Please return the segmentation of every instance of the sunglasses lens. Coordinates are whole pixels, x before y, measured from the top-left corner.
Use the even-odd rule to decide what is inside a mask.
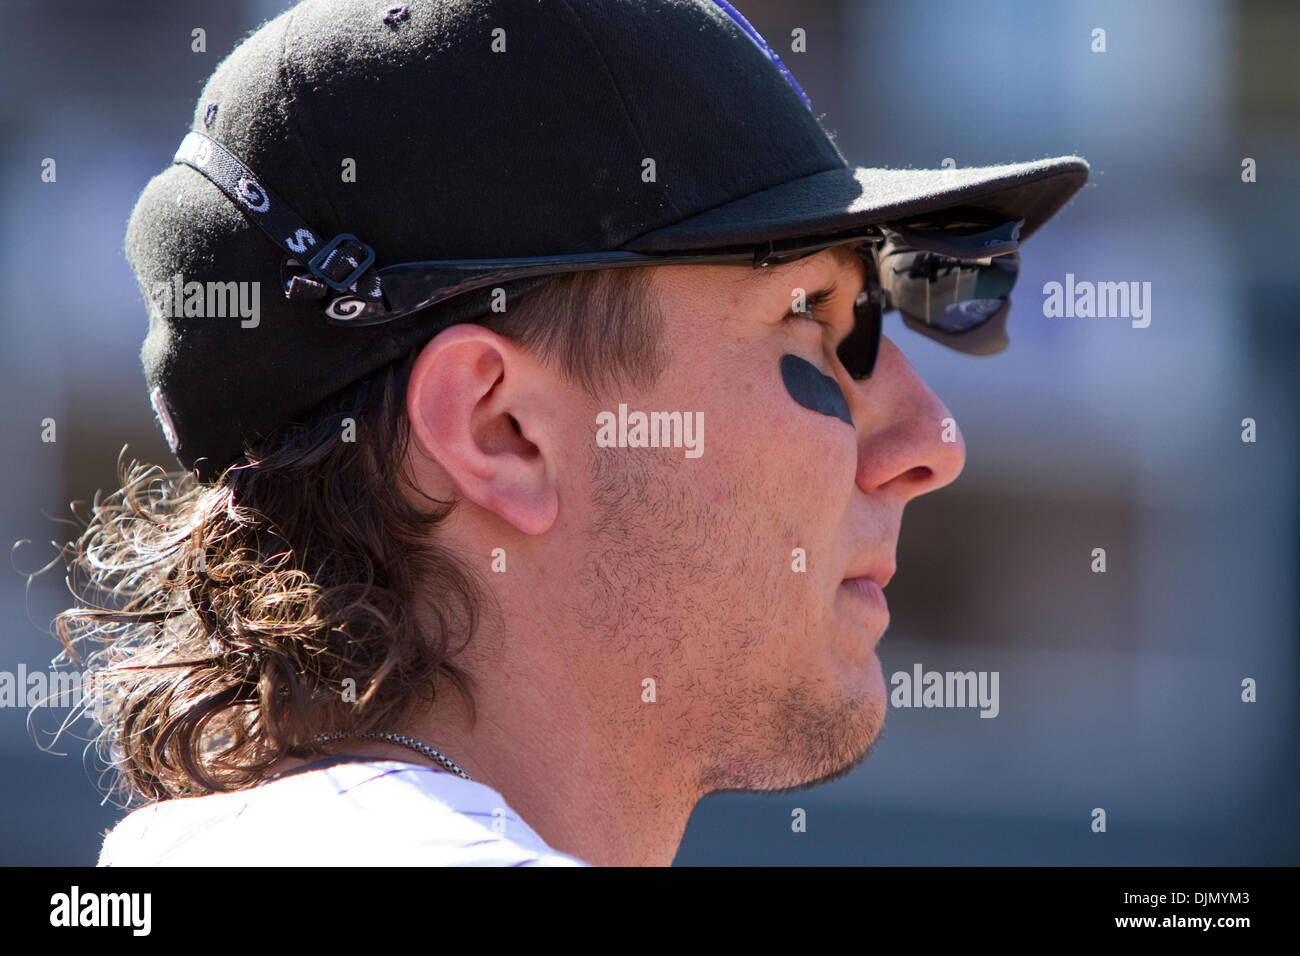
[[[852,379],[859,380],[871,377],[877,358],[881,339],[883,314],[879,296],[864,292],[858,296],[854,306],[855,320],[854,330],[838,348],[837,355]]]
[[[948,334],[960,334],[981,326],[1005,308],[1019,272],[1019,255],[1014,253],[983,259],[963,260],[887,242],[880,252],[880,281],[892,307],[914,320]]]

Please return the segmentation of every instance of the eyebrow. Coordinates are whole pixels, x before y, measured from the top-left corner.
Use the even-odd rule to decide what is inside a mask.
[[[806,259],[802,259],[767,268],[751,269],[737,266],[733,282],[737,285],[756,282],[765,289],[774,281],[788,274],[790,269]],[[811,292],[805,292],[805,303],[809,312],[826,303],[838,290],[839,274],[826,285]],[[835,258],[838,266],[861,266],[861,259],[848,245],[836,245],[813,255],[822,255],[828,252]],[[846,334],[838,324],[834,327],[837,334],[837,347],[851,336],[856,326],[855,316]],[[861,273],[863,277],[862,286],[854,296],[866,289],[866,273]]]
[[[739,284],[756,280],[764,284],[770,283],[773,279],[785,274],[795,266],[812,258],[829,253],[836,261],[839,266],[851,268],[860,264],[860,256],[846,245],[838,245],[825,249],[801,259],[764,268],[750,269],[742,272],[737,266],[737,273],[734,281]]]

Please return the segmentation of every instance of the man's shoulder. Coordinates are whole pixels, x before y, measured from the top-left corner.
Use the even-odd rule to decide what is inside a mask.
[[[99,866],[425,865],[430,866],[586,866],[585,862],[551,849],[493,788],[424,766],[391,760],[372,760],[309,766],[291,774],[245,790],[160,801],[132,812],[105,837]]]

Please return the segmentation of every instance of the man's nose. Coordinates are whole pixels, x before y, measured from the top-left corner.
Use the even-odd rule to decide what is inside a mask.
[[[891,341],[882,337],[876,364],[870,379],[852,382],[854,400],[851,414],[859,434],[857,484],[868,495],[886,488],[899,494],[900,504],[951,483],[960,474],[965,462],[965,445],[953,416]]]

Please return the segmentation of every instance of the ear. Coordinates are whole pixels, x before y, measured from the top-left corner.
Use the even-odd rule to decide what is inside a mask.
[[[553,466],[557,450],[550,438],[557,423],[548,420],[548,402],[535,400],[546,389],[549,376],[530,356],[508,339],[476,324],[459,324],[439,333],[424,347],[413,366],[407,386],[406,405],[415,446],[443,469],[461,496],[527,534],[541,534],[551,527],[559,509]]]

